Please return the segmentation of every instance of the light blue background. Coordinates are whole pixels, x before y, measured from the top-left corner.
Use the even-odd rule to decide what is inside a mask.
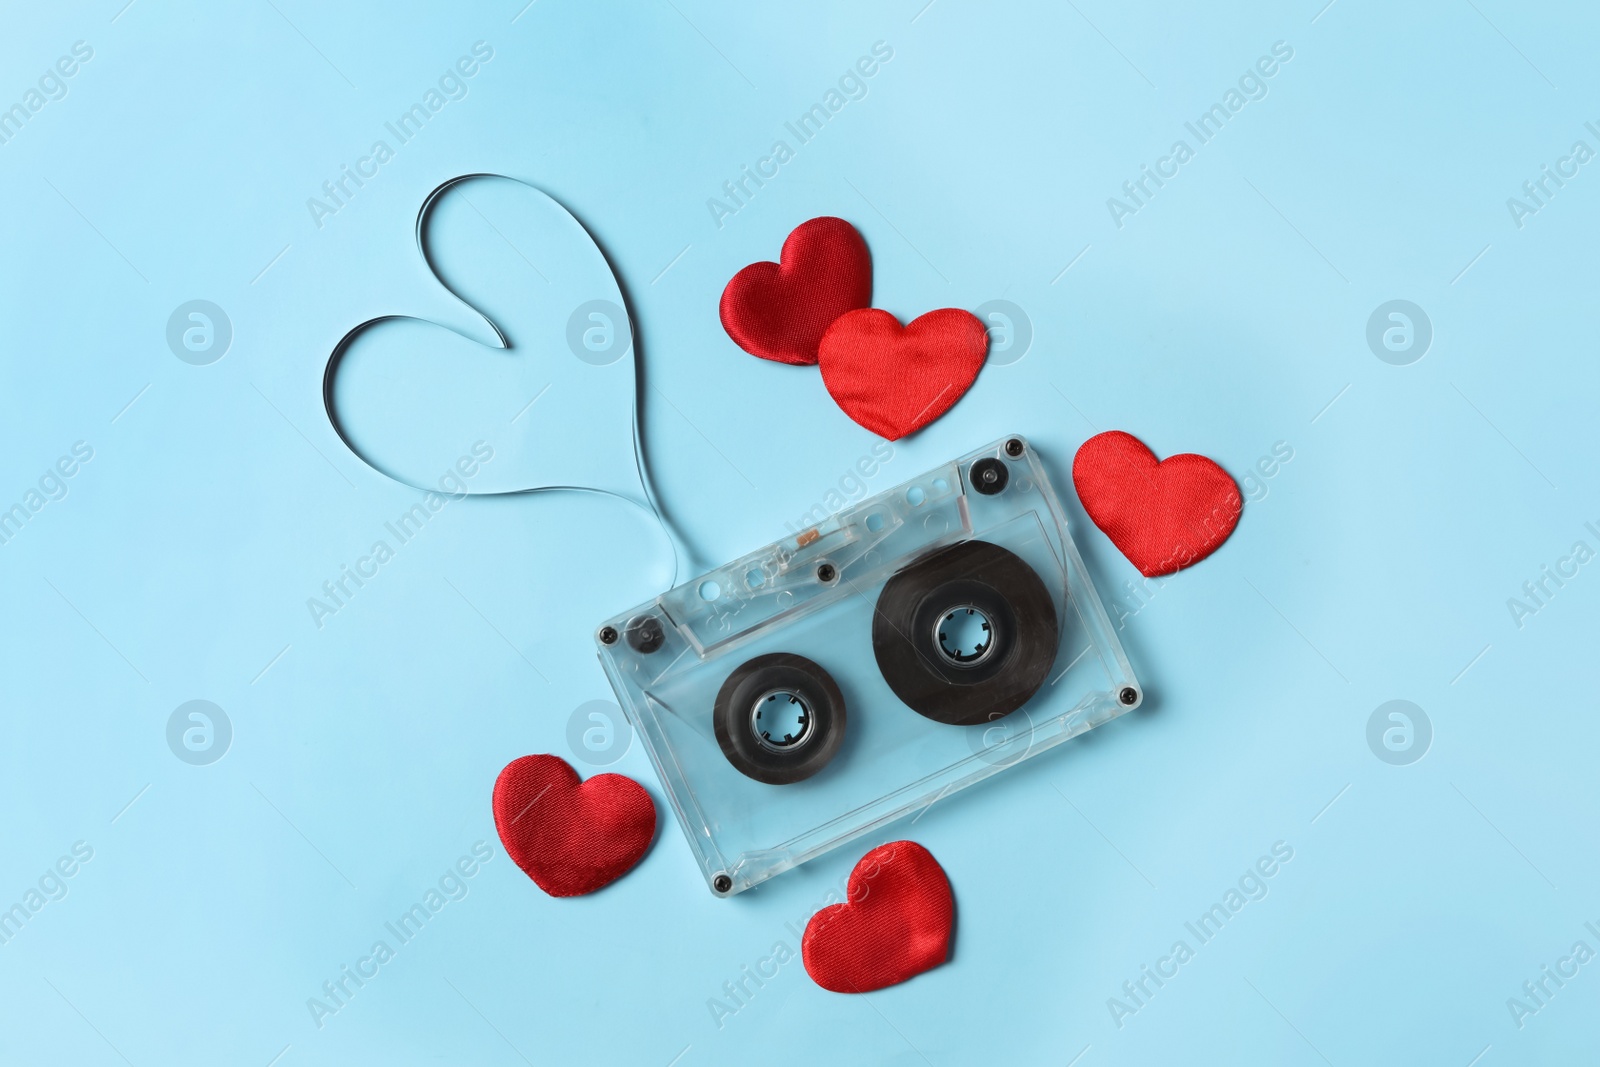
[[[10,506],[79,439],[95,456],[0,552],[5,726],[0,907],[19,899],[77,840],[95,854],[0,952],[0,1061],[90,1064],[582,1063],[1515,1064],[1593,1056],[1600,962],[1591,962],[1519,1029],[1505,1003],[1600,921],[1596,833],[1596,563],[1517,627],[1505,602],[1600,524],[1593,300],[1600,179],[1592,162],[1519,230],[1505,204],[1600,119],[1599,23],[1583,5],[1348,0],[1266,4],[827,3],[775,7],[704,0],[443,4],[102,1],[8,7],[0,17],[0,105],[8,106],[79,39],[94,56],[0,152],[5,211],[0,506]],[[431,279],[412,243],[415,209],[439,181],[485,169],[543,187],[591,226],[613,261],[636,317],[650,457],[661,496],[707,563],[763,545],[832,490],[875,440],[832,405],[815,373],[758,362],[732,347],[715,315],[722,284],[807,217],[838,213],[860,226],[875,257],[875,304],[902,315],[1005,298],[1026,309],[1035,337],[1022,360],[989,367],[948,417],[896,447],[873,492],[1010,431],[1029,434],[1066,485],[1073,450],[1097,429],[1128,429],[1163,454],[1198,450],[1241,477],[1279,441],[1294,449],[1218,555],[1162,585],[1122,630],[1150,706],[890,830],[929,847],[948,871],[960,907],[954,961],[902,986],[857,999],[820,991],[794,960],[719,1028],[707,1001],[786,941],[871,842],[840,851],[729,902],[712,899],[670,821],[636,872],[592,898],[551,900],[513,867],[494,837],[488,794],[498,768],[525,752],[562,752],[572,709],[610,694],[589,646],[592,622],[649,596],[665,564],[648,527],[614,502],[553,495],[455,502],[320,631],[304,603],[419,496],[357,462],[326,424],[318,391],[328,351],[357,322],[396,311],[481,330]],[[1295,50],[1268,87],[1120,230],[1105,205],[1278,40]],[[305,203],[480,39],[495,58],[320,230]],[[478,840],[495,858],[320,1030],[305,1006]],[[718,227],[705,204],[880,40],[894,59],[744,207]],[[1279,840],[1294,860],[1121,1029],[1106,1005]],[[197,297],[222,305],[235,328],[231,351],[209,367],[180,363],[164,341],[172,309]],[[1395,297],[1423,306],[1436,335],[1420,363],[1391,367],[1366,346],[1367,316]],[[235,736],[219,763],[190,767],[166,747],[167,717],[191,698],[223,706]],[[1391,767],[1367,748],[1368,715],[1396,697],[1423,707],[1435,733],[1425,759]],[[1131,612],[1133,571],[1072,503],[1078,539],[1102,592]],[[512,434],[519,397],[492,395],[453,440]],[[583,412],[546,404],[534,417],[585,437]],[[665,800],[637,745],[616,766]],[[457,245],[504,256],[487,229]]]

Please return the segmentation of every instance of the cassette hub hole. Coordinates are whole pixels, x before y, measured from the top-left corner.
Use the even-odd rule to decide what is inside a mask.
[[[755,701],[751,713],[751,722],[754,735],[762,747],[775,752],[786,752],[794,750],[808,741],[814,729],[814,718],[811,708],[802,696],[789,690],[775,690],[764,694]]]
[[[960,667],[970,667],[987,658],[995,647],[992,621],[987,614],[975,607],[962,605],[941,615],[936,624],[936,647],[943,658],[951,664]]]

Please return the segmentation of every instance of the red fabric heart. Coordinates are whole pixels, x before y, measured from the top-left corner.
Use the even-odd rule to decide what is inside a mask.
[[[1210,555],[1232,534],[1242,513],[1243,501],[1235,481],[1214,460],[1195,454],[1178,454],[1161,461],[1137,438],[1119,430],[1093,436],[1079,448],[1073,463],[1073,482],[1088,516],[1144,575],[1152,577],[1173,573]]]
[[[897,841],[870,850],[854,868],[847,883],[847,902],[821,909],[809,920],[802,941],[802,958],[807,972],[820,987],[839,993],[864,993],[897,984],[947,961],[954,918],[954,904],[948,880],[941,866],[925,848],[911,841]]]
[[[631,869],[645,853],[655,833],[656,817],[654,802],[644,788],[626,776],[610,773],[597,775],[581,783],[578,773],[558,755],[527,755],[508,764],[497,778],[493,792],[493,811],[497,832],[509,856],[544,891],[555,898],[587,894],[607,885]]]
[[[967,311],[947,308],[928,312],[903,327],[891,313],[877,309],[854,310],[838,318],[824,334],[819,353],[820,368],[826,388],[844,412],[857,423],[888,440],[898,440],[940,417],[961,398],[973,383],[987,356],[988,334],[982,321]]]
[[[800,224],[785,240],[778,263],[767,261],[753,263],[740,270],[725,287],[720,302],[720,318],[727,333],[740,348],[762,358],[790,364],[816,364],[822,335],[840,314],[870,305],[872,283],[870,254],[863,238],[849,222],[835,217],[819,217]]]

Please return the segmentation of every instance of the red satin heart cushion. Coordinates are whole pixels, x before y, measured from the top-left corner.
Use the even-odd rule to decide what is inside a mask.
[[[1119,430],[1093,436],[1080,447],[1073,462],[1073,480],[1080,499],[1091,520],[1144,575],[1152,577],[1173,573],[1210,555],[1232,534],[1242,513],[1243,502],[1237,483],[1212,459],[1194,454],[1178,454],[1161,461],[1137,438]]]
[[[493,789],[493,811],[497,832],[509,856],[544,891],[555,898],[588,894],[610,883],[631,869],[647,850],[655,833],[656,811],[649,793],[633,779],[613,773],[601,774],[584,781],[566,761],[555,755],[529,755],[510,762],[500,773]]]
[[[720,318],[727,333],[740,348],[762,358],[790,364],[816,364],[819,345],[826,330],[841,314],[870,305],[872,282],[870,253],[864,240],[852,224],[835,217],[818,217],[797,226],[784,242],[778,263],[768,261],[753,263],[740,270],[725,287],[720,302]]]
[[[809,920],[801,943],[804,968],[818,985],[834,992],[863,993],[895,985],[947,961],[954,919],[954,902],[947,877],[941,866],[925,848],[911,841],[896,841],[870,850],[854,868],[847,883],[847,902],[821,909]]]
[[[988,342],[986,326],[973,313],[958,309],[931,310],[903,327],[891,313],[876,308],[850,311],[836,320],[823,335],[818,361],[825,386],[841,409],[858,424],[889,440],[897,440],[925,426],[949,410],[973,384],[986,358]]]

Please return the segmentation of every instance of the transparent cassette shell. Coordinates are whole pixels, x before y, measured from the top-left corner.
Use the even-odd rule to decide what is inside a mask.
[[[600,660],[656,771],[709,885],[718,896],[736,893],[1058,745],[1139,705],[1143,693],[1068,531],[1066,518],[1044,468],[1026,439],[1013,435],[847,508],[819,524],[691,580],[601,625],[595,633]],[[873,611],[886,582],[909,563],[964,541],[987,541],[1019,556],[1042,580],[1055,606],[1059,642],[1047,678],[1025,706],[994,722],[962,727],[932,720],[902,704],[880,672],[872,641]],[[844,739],[827,765],[803,780],[771,785],[738,770],[724,753],[713,723],[713,707],[728,676],[753,658],[778,653],[802,657],[826,669],[842,694],[847,713]]]

